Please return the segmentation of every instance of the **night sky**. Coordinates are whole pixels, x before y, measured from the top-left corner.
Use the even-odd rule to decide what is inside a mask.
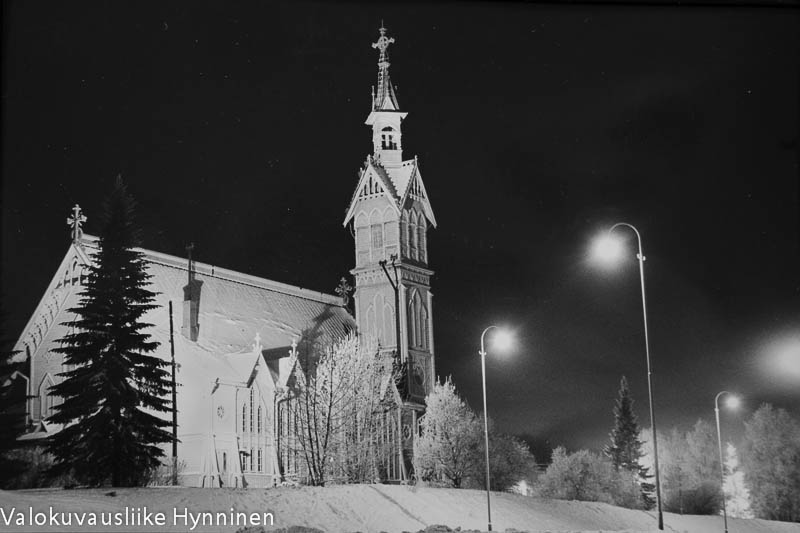
[[[363,160],[371,150],[371,130],[364,125],[377,72],[375,42],[381,19],[397,42],[390,48],[391,74],[405,119],[404,158],[418,157],[439,228],[429,234],[437,374],[450,375],[472,406],[480,410],[479,333],[490,324],[509,325],[516,333],[516,350],[507,354],[491,353],[487,362],[489,413],[502,430],[576,447],[599,448],[606,443],[620,376],[627,374],[642,425],[649,424],[640,288],[632,238],[627,260],[616,272],[603,271],[587,259],[592,238],[616,221],[633,223],[643,235],[658,426],[687,428],[700,416],[713,421],[713,396],[723,388],[744,394],[743,410],[724,414],[725,431],[740,436],[744,419],[765,400],[800,415],[800,197],[798,191],[799,10],[774,8],[458,3],[393,5],[365,3],[25,2],[3,4],[2,291],[8,331],[17,334],[35,308],[69,245],[69,208],[79,202],[88,217],[86,233],[96,233],[101,200],[121,172],[138,203],[145,248],[182,256],[190,240],[200,261],[329,293],[354,264],[353,239],[342,223]]]

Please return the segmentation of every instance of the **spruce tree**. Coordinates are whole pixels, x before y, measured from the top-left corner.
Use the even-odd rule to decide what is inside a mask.
[[[604,448],[604,454],[610,458],[615,468],[627,470],[633,472],[640,481],[642,500],[646,509],[652,507],[654,501],[650,495],[655,487],[647,481],[650,477],[648,468],[642,466],[640,460],[643,456],[642,443],[639,437],[640,430],[636,416],[633,410],[633,402],[626,377],[623,375],[620,381],[620,388],[614,409],[615,423],[610,435],[611,443]]]
[[[26,465],[16,457],[12,456],[18,448],[17,437],[24,431],[26,391],[21,389],[17,380],[12,379],[16,371],[23,370],[22,365],[16,358],[19,352],[9,349],[10,342],[5,333],[5,314],[0,310],[0,476],[0,488],[8,488],[8,482],[25,470]]]
[[[64,379],[52,388],[53,393],[64,399],[48,422],[65,425],[48,440],[47,446],[55,461],[50,473],[57,475],[72,473],[79,482],[95,485],[131,486],[143,483],[149,471],[157,467],[164,452],[157,446],[172,439],[165,429],[171,422],[156,415],[170,410],[167,362],[151,355],[158,345],[145,330],[153,325],[142,322],[143,314],[155,308],[155,294],[148,289],[149,277],[142,253],[134,250],[140,238],[133,219],[135,204],[119,176],[114,189],[103,205],[103,226],[99,237],[98,250],[94,256],[78,306],[69,310],[78,316],[70,325],[75,329],[63,337],[57,351],[63,355],[67,370],[59,375]]]

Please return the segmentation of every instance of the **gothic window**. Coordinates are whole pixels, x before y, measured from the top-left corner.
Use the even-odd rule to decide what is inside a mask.
[[[222,453],[223,465],[223,472],[227,472],[227,453],[225,452]]]
[[[418,244],[417,240],[418,236],[416,214],[412,211],[410,218],[408,231],[409,237],[410,257],[414,259],[418,259]]]
[[[417,243],[418,247],[419,259],[422,263],[427,261],[426,238],[426,223],[425,218],[421,216],[418,223],[418,236]]]
[[[257,469],[258,473],[263,471],[263,464],[262,449],[258,449],[257,454]]]
[[[242,432],[245,432],[246,430],[247,412],[247,408],[246,404],[242,404]]]
[[[249,470],[252,471],[254,470],[254,452],[253,448],[250,448],[249,453]]]
[[[40,417],[43,419],[50,417],[54,414],[53,407],[54,409],[54,396],[49,391],[50,387],[54,386],[55,383],[49,373],[48,373],[42,381],[39,391],[40,403]]]
[[[369,220],[365,213],[361,212],[356,218],[356,262],[357,266],[363,266],[369,262],[370,252],[370,237]]]
[[[255,432],[254,431],[254,389],[250,387],[249,402],[249,428],[251,433]]]
[[[384,252],[383,219],[381,213],[374,209],[370,217],[370,230],[371,258],[372,262],[377,262],[384,259]]]
[[[409,341],[410,345],[414,348],[421,349],[426,349],[428,345],[427,316],[427,311],[418,290],[414,290],[408,305],[408,319]]]
[[[259,405],[257,412],[257,431],[260,435],[263,431],[262,422],[262,407]]]
[[[380,224],[376,224],[371,226],[371,230],[372,246],[373,250],[377,250],[383,248],[383,229]]]
[[[410,257],[410,253],[409,246],[410,242],[409,231],[409,224],[408,220],[407,211],[403,211],[401,221],[402,248],[402,253],[404,257]]]
[[[397,216],[396,211],[390,207],[385,210],[383,215],[384,225],[384,235],[385,257],[388,261],[392,255],[398,254],[398,239],[399,241]]]

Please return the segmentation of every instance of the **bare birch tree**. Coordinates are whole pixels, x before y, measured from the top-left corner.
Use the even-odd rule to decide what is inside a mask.
[[[314,485],[322,485],[333,480],[348,481],[373,481],[376,476],[377,449],[376,428],[382,404],[382,397],[391,367],[378,353],[373,342],[361,342],[357,336],[351,333],[325,350],[313,368],[298,369],[293,399],[289,404],[297,421],[295,442],[307,468],[308,481]]]

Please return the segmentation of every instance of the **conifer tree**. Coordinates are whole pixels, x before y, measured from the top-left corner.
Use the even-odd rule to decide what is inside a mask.
[[[650,477],[648,468],[643,466],[640,461],[644,454],[639,436],[640,430],[636,416],[633,410],[633,402],[625,375],[621,377],[619,393],[614,408],[615,424],[610,434],[611,443],[604,448],[604,454],[610,458],[615,468],[627,470],[634,473],[640,482],[642,500],[645,508],[650,508],[655,503],[651,495],[654,489],[653,485],[647,481]]]
[[[6,483],[24,470],[26,465],[11,456],[18,446],[16,439],[24,431],[26,391],[20,388],[21,380],[14,379],[16,370],[22,370],[20,362],[16,358],[19,352],[8,349],[9,342],[5,334],[5,314],[0,310],[0,356],[0,488],[6,488]]]
[[[134,250],[139,240],[139,233],[134,224],[133,213],[135,204],[119,176],[114,189],[103,205],[103,226],[100,233],[98,250],[94,256],[78,306],[70,310],[77,315],[73,331],[64,336],[57,351],[63,355],[67,370],[59,375],[65,379],[52,388],[53,393],[63,398],[48,422],[65,425],[48,440],[47,446],[55,461],[50,473],[57,475],[72,473],[78,481],[95,485],[131,486],[143,483],[148,472],[157,467],[164,452],[157,445],[168,441],[172,437],[165,429],[170,423],[156,414],[170,410],[167,363],[151,355],[158,345],[145,330],[153,325],[142,322],[144,314],[155,307],[155,294],[147,289],[149,277],[142,253]]]

